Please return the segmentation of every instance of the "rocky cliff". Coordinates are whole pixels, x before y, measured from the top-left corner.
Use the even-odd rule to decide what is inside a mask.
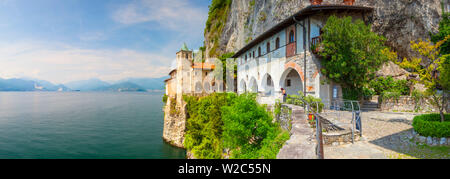
[[[256,37],[291,15],[310,5],[310,0],[232,0],[232,3],[224,8],[227,15],[225,22],[218,20],[212,21],[212,26],[220,26],[220,32],[215,32],[205,29],[205,41],[206,51],[208,56],[216,56],[225,52],[236,52],[246,44]],[[403,57],[410,57],[410,41],[429,38],[429,32],[433,33],[437,32],[439,23],[442,13],[440,0],[356,0],[355,5],[369,6],[375,8],[374,12],[371,19],[373,31],[386,37],[389,45]],[[343,0],[324,0],[324,3],[341,3]]]

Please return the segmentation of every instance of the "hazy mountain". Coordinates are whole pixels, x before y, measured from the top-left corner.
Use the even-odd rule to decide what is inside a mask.
[[[143,92],[147,91],[146,89],[134,83],[128,82],[122,82],[124,83],[120,83],[112,85],[106,87],[102,87],[97,89],[94,90],[96,91],[106,91],[123,92]]]
[[[0,91],[34,91],[36,90],[35,85],[36,82],[27,80],[19,79],[4,79],[0,78]]]
[[[88,80],[76,81],[65,84],[67,87],[73,90],[88,91],[92,91],[98,89],[107,87],[112,85],[99,79],[90,79]]]
[[[118,81],[118,83],[121,83],[128,82],[136,84],[148,90],[163,90],[165,86],[164,80],[168,78],[169,77],[162,77],[160,78],[129,78]]]
[[[70,91],[74,90],[85,91],[138,91],[159,90],[163,90],[165,85],[164,80],[169,77],[163,77],[161,78],[129,78],[121,80],[113,84],[103,81],[99,79],[93,79],[78,81],[70,82],[66,84],[62,84],[56,85],[48,81],[44,80],[30,78],[10,79],[4,79],[0,78],[0,91]]]
[[[27,78],[15,79],[17,78],[9,79],[1,79],[0,77],[0,91],[70,91],[70,89],[63,85],[55,85],[50,82],[43,80],[33,79]]]
[[[33,79],[26,79],[28,80],[36,82],[37,86],[41,87],[46,91],[72,91],[69,88],[62,84],[56,85],[50,82],[45,80]]]

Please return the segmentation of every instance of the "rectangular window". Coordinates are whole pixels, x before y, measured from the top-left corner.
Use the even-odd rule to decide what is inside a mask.
[[[286,86],[289,87],[291,86],[291,80],[289,79],[287,79]]]

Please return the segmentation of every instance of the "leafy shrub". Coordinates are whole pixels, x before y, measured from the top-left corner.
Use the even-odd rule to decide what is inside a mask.
[[[361,94],[361,90],[359,89],[351,88],[347,87],[343,87],[342,90],[343,99],[348,100],[358,100],[361,95],[359,94]]]
[[[380,77],[374,80],[373,80],[369,83],[369,87],[373,89],[374,89],[375,93],[379,95],[380,95],[385,92],[398,92],[402,94],[400,95],[409,95],[409,88],[407,80],[396,80],[389,76],[390,77]]]
[[[420,111],[421,107],[421,105],[423,101],[426,97],[426,94],[425,93],[420,91],[416,89],[411,93],[411,96],[415,103],[414,111],[416,112]]]
[[[322,112],[324,105],[322,102],[323,101],[319,98],[315,98],[314,96],[309,95],[305,97],[303,92],[302,91],[298,91],[298,94],[300,95],[288,95],[288,97],[290,98],[286,99],[286,103],[300,106],[304,106],[305,105],[303,101],[300,99],[302,99],[312,106],[309,112],[315,111]],[[319,110],[317,110],[317,107],[319,107]]]
[[[423,136],[440,137],[450,137],[450,121],[448,120],[444,122],[441,122],[440,114],[426,114],[424,115],[416,116],[413,120],[413,124],[414,130]],[[450,114],[445,114],[445,119],[450,119]]]
[[[374,90],[364,87],[362,89],[362,95],[364,98],[365,99],[371,99],[374,94],[375,96],[376,92]]]
[[[276,158],[276,155],[281,147],[287,139],[288,135],[282,133],[278,123],[272,123],[273,120],[269,112],[267,112],[265,108],[257,103],[255,99],[257,95],[253,94],[245,94],[236,98],[231,105],[222,107],[222,118],[224,123],[223,128],[223,134],[224,146],[232,150],[231,158],[255,159],[262,158]]]
[[[316,98],[313,96],[309,95],[304,98],[306,102],[310,104],[311,106],[309,107],[311,107],[310,111],[307,112],[317,112],[321,113],[323,109],[324,105],[321,98]],[[316,108],[318,107],[319,109]]]
[[[220,159],[222,156],[223,147],[222,136],[222,129],[223,123],[221,117],[221,107],[229,104],[237,96],[232,93],[214,93],[209,96],[201,98],[189,96],[184,96],[184,99],[187,103],[188,114],[189,118],[187,119],[185,139],[184,144],[186,148],[192,152],[195,158],[208,159]]]
[[[396,100],[398,100],[401,95],[401,93],[400,92],[392,91],[394,92],[387,91],[385,93],[384,91],[381,95],[382,99],[385,100],[391,99]]]
[[[166,103],[167,103],[167,101],[168,97],[165,93],[162,99],[163,102]]]
[[[180,113],[179,112],[176,107],[177,103],[176,105],[176,98],[171,98],[170,101],[170,107],[169,112],[170,116],[176,116]]]
[[[276,118],[278,118],[278,117],[281,113],[281,106],[282,108],[280,101],[278,100],[276,100],[274,108],[274,113]]]
[[[225,147],[231,148],[232,158],[243,158],[247,159],[258,158],[275,158],[278,152],[284,143],[290,137],[287,132],[282,131],[278,123],[273,123],[272,116],[265,107],[258,104],[255,99],[256,94],[246,94],[239,96],[233,93],[215,93],[205,97],[201,98],[190,96],[184,96],[187,106],[188,119],[187,119],[185,139],[184,144],[186,148],[192,152],[195,158],[206,159],[218,159],[223,157],[222,153]]]

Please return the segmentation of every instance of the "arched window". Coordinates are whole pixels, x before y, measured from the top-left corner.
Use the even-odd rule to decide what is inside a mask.
[[[270,42],[267,42],[267,54],[270,53],[271,49],[270,48]]]
[[[187,53],[186,55],[186,59],[189,59],[189,55]]]
[[[268,86],[272,86],[272,79],[270,75],[269,75],[267,79],[267,84]]]
[[[261,47],[258,47],[258,57],[262,56],[261,55]]]
[[[291,43],[295,42],[295,35],[293,30],[291,30],[289,34],[289,43]]]
[[[280,39],[281,38],[277,37],[276,42],[276,49],[280,48]]]

